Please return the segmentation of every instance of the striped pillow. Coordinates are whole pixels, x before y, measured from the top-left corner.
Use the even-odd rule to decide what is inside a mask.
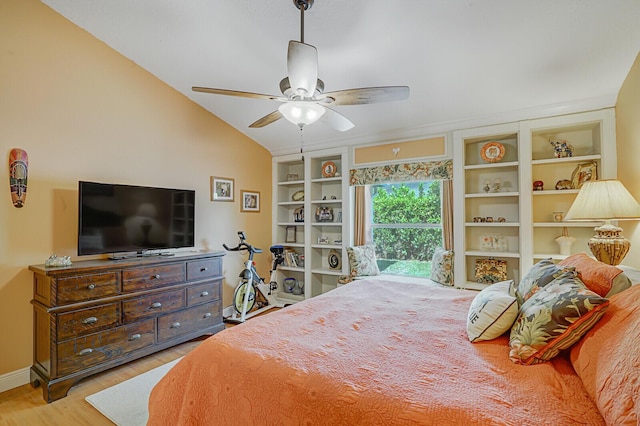
[[[560,351],[568,348],[578,341],[602,316],[609,305],[609,301],[588,289],[573,272],[567,271],[532,295],[520,308],[518,316],[511,329],[510,338],[510,358],[514,363],[530,365],[547,361],[557,355]]]

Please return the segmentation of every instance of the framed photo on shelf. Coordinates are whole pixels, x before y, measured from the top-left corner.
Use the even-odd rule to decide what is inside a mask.
[[[296,226],[287,226],[286,229],[285,242],[288,243],[296,243]]]
[[[241,212],[260,212],[260,192],[254,191],[241,190]]]
[[[211,176],[210,181],[211,201],[234,201],[234,179],[230,178],[219,177]]]
[[[590,161],[592,162],[583,163],[579,164],[573,172],[571,181],[573,189],[580,189],[584,183],[590,181],[598,179],[597,166],[597,161]]]

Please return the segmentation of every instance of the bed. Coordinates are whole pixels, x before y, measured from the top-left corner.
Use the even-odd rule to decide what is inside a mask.
[[[468,311],[479,292],[438,286],[379,279],[352,282],[328,293],[252,320],[212,336],[183,358],[153,389],[149,403],[149,425],[265,424],[426,425],[460,424],[465,425],[568,425],[637,424],[640,381],[638,363],[640,335],[640,286],[634,286],[610,298],[609,308],[577,344],[548,361],[532,365],[516,364],[510,360],[509,333],[491,340],[471,343],[467,331]]]

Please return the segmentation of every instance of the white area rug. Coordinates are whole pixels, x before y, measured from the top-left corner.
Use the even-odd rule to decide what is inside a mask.
[[[151,390],[168,371],[174,365],[180,360],[180,358],[171,362],[125,381],[116,385],[86,397],[85,400],[115,424],[119,426],[142,426],[146,425],[148,418],[148,401]]]

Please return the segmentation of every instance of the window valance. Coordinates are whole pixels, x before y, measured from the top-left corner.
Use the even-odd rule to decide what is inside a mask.
[[[453,163],[451,159],[438,161],[394,164],[382,166],[353,169],[350,170],[350,186],[357,186],[388,182],[400,182],[420,180],[451,180],[453,175]]]

